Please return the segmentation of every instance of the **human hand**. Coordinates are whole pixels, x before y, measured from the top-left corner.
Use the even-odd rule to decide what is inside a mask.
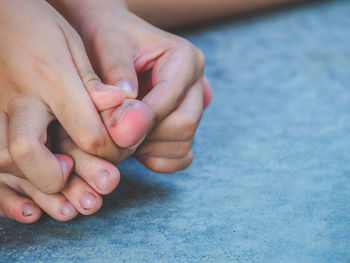
[[[29,0],[25,1],[15,0],[0,0],[0,88],[1,92],[0,105],[9,120],[9,127],[5,131],[8,136],[8,140],[3,140],[3,145],[0,145],[0,172],[15,174],[30,181],[42,191],[46,193],[58,192],[65,184],[73,166],[73,159],[66,154],[54,154],[46,147],[47,141],[47,127],[56,117],[77,146],[86,152],[105,156],[110,159],[116,158],[123,159],[129,152],[116,147],[107,132],[95,107],[100,111],[123,103],[124,95],[133,92],[125,87],[110,86],[102,84],[94,72],[85,51],[84,46],[79,36],[60,14],[44,1]],[[104,116],[103,121],[108,121],[110,116]],[[117,112],[115,119],[122,114]],[[98,103],[102,97],[102,103]],[[95,100],[95,106],[91,100]]]
[[[50,149],[54,152],[58,151],[70,156],[75,161],[74,171],[69,177],[65,187],[58,193],[48,195],[33,185],[29,180],[15,176],[20,170],[14,162],[10,163],[7,167],[7,172],[0,172],[0,216],[11,218],[19,222],[26,223],[32,223],[38,220],[42,214],[42,210],[55,219],[61,221],[67,221],[72,219],[79,214],[90,215],[98,211],[102,204],[102,199],[101,195],[108,194],[115,189],[119,182],[120,176],[118,169],[112,164],[100,158],[85,152],[75,145],[71,138],[64,133],[62,127],[50,127],[49,138]],[[0,145],[3,153],[6,152],[8,122],[7,114],[0,109]],[[58,130],[59,138],[55,135]]]
[[[144,141],[135,154],[136,158],[151,170],[159,172],[172,172],[183,169],[191,163],[193,157],[191,149],[194,134],[198,126],[203,110],[203,88],[206,92],[204,97],[210,100],[211,91],[203,76],[204,62],[204,55],[196,48],[184,39],[160,30],[145,22],[132,14],[117,1],[85,1],[83,6],[79,5],[79,1],[71,2],[57,6],[60,10],[78,30],[83,40],[92,64],[102,79],[104,83],[112,85],[122,82],[126,86],[133,87],[135,98],[137,89],[139,89],[139,98],[150,108],[152,121],[151,129]],[[117,142],[124,136],[120,135],[112,138]]]

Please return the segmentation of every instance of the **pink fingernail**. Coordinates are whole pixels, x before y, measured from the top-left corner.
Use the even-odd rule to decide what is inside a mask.
[[[123,79],[114,85],[122,89],[125,93],[126,97],[131,98],[136,98],[137,96],[137,92],[136,85],[132,84],[128,79],[125,78]]]
[[[24,217],[28,217],[33,215],[35,212],[36,208],[33,204],[27,203],[23,205],[22,210],[22,214]]]
[[[125,91],[121,88],[116,86],[104,84],[100,83],[100,84],[96,86],[95,90],[99,92],[106,92],[121,91]]]
[[[85,210],[89,210],[95,207],[97,202],[97,200],[96,196],[91,193],[92,192],[85,191],[82,195],[80,199],[80,203],[81,207]]]
[[[61,210],[62,215],[67,216],[65,217],[70,217],[74,215],[75,215],[76,211],[75,209],[70,202],[66,201],[62,208],[62,212]]]

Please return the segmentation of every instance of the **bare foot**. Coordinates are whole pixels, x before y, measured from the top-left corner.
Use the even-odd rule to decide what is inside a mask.
[[[41,216],[42,210],[55,219],[61,221],[67,221],[72,219],[80,213],[84,215],[90,215],[98,211],[102,205],[102,199],[100,194],[106,194],[111,192],[118,185],[120,178],[118,169],[113,165],[99,158],[86,153],[82,151],[74,145],[69,145],[69,142],[65,142],[66,147],[70,147],[72,153],[73,151],[75,157],[79,157],[76,162],[76,170],[79,175],[73,173],[69,179],[66,186],[61,193],[48,195],[42,192],[27,180],[5,173],[0,173],[0,216],[5,216],[22,223],[32,223],[38,220]]]
[[[70,166],[73,158],[75,162],[75,172],[70,175],[66,185],[60,193],[56,194],[46,194],[41,191],[26,179],[20,178],[9,173],[0,173],[0,216],[5,216],[23,223],[33,223],[39,219],[43,210],[53,218],[60,221],[67,221],[72,219],[80,213],[84,215],[90,215],[98,211],[102,205],[102,201],[101,194],[107,194],[114,190],[118,184],[120,179],[119,171],[113,164],[93,155],[87,153],[83,151],[74,144],[71,139],[67,136],[58,144],[60,148],[66,155],[58,155],[63,157],[59,159],[62,166]],[[12,163],[13,171],[19,170]],[[72,158],[66,158],[69,154]]]

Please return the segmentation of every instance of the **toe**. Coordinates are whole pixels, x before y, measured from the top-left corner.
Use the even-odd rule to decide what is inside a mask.
[[[151,125],[151,113],[149,108],[142,101],[126,99],[122,105],[116,108],[110,109],[101,113],[101,115],[111,137],[116,144],[121,147],[128,148],[132,147],[140,142],[144,137],[147,133]]]
[[[16,179],[17,183],[20,189],[24,192],[30,197],[31,197],[34,202],[49,215],[53,218],[59,221],[67,221],[72,219],[78,215],[78,212],[73,206],[65,197],[62,193],[48,195],[44,193],[39,190],[29,182],[20,178]]]
[[[112,192],[116,188],[119,183],[120,179],[120,175],[119,171],[116,166],[100,158],[93,156],[91,156],[84,152],[81,152],[80,156],[77,160],[75,169],[78,175],[86,181],[94,190],[100,194],[108,194]]]
[[[28,224],[29,223],[34,223],[40,218],[42,213],[40,208],[30,199],[23,196],[16,191],[11,188],[7,185],[1,182],[0,187],[0,216],[6,216],[19,222]]]
[[[103,202],[101,196],[88,185],[83,179],[76,175],[72,175],[62,192],[65,196],[81,214],[86,215],[90,215],[98,211],[101,207]]]
[[[118,184],[120,180],[120,175],[119,171],[116,166],[111,163],[106,161],[103,159],[85,152],[79,148],[72,142],[70,138],[65,138],[61,141],[60,150],[61,150],[72,157],[75,161],[75,173],[85,180],[94,190],[101,194],[107,194],[114,190]]]

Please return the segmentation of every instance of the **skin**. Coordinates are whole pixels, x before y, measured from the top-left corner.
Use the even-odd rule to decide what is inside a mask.
[[[5,198],[0,198],[0,215],[7,216],[23,223],[30,223],[35,221],[42,215],[39,206],[50,215],[58,220],[65,221],[74,218],[79,212],[87,215],[96,212],[103,203],[98,193],[102,194],[110,192],[117,184],[119,180],[119,171],[107,162],[95,156],[89,154],[81,150],[72,142],[63,129],[60,129],[60,141],[58,148],[68,153],[76,159],[76,173],[71,176],[65,189],[60,194],[46,195],[27,180],[19,178],[7,173],[0,174],[0,196]],[[128,0],[128,4],[131,10],[158,25],[166,27],[175,26],[196,22],[221,16],[289,2],[288,0],[242,1],[221,0],[213,2],[204,0],[190,1],[167,1],[165,6],[164,1],[154,0],[148,1]],[[161,171],[164,166],[169,166],[169,159],[176,159],[185,155],[193,142],[189,139],[192,132],[182,132],[189,130],[190,125],[183,128],[181,134],[171,129],[161,129],[166,124],[171,124],[176,126],[177,114],[187,112],[189,103],[194,97],[189,90],[177,109],[164,118],[167,122],[161,120],[158,124],[153,124],[154,128],[146,140],[138,149],[138,159],[152,169]],[[89,92],[98,109],[103,110],[114,107],[110,94],[106,92],[102,94]],[[110,169],[109,173],[115,175],[112,181],[104,180],[104,187],[98,186],[96,177],[99,173],[97,167],[105,171]],[[142,86],[140,99],[143,99],[149,88],[149,79],[154,76],[145,76],[142,71],[136,71],[140,76]],[[206,108],[211,98],[211,90],[208,82],[203,78],[203,104]],[[7,115],[0,113],[0,128],[6,126]],[[104,73],[103,64],[109,64],[102,60],[102,65],[96,66]],[[118,132],[114,139],[123,138],[123,132]],[[57,159],[62,159],[69,162],[65,156],[56,156]],[[94,197],[91,201],[83,200],[86,196]],[[106,111],[105,116],[112,116],[113,113]],[[126,122],[132,123],[132,113],[130,120]],[[116,55],[112,58],[121,58]],[[64,12],[69,13],[67,8]],[[126,141],[125,145],[131,144]],[[177,18],[181,16],[181,21]],[[109,122],[107,118],[105,124]],[[136,134],[135,137],[142,136]],[[99,57],[99,51],[96,56]],[[103,106],[103,103],[109,104]],[[192,94],[196,94],[193,90]]]
[[[107,132],[110,128],[112,135],[121,131],[113,125],[118,122],[118,114],[111,115],[119,104],[123,102],[125,95],[136,96],[137,91],[121,86],[103,84],[95,73],[86,54],[83,43],[77,33],[61,15],[45,2],[36,0],[21,1],[17,0],[0,0],[0,63],[1,67],[0,80],[0,87],[1,91],[0,104],[1,110],[5,112],[8,118],[7,141],[3,141],[0,148],[0,162],[1,172],[10,172],[15,175],[27,179],[40,190],[46,193],[56,193],[63,188],[73,167],[73,159],[65,154],[53,154],[47,146],[47,127],[53,120],[57,119],[78,147],[84,151],[96,155],[100,155],[115,162],[125,159],[130,153],[130,149],[123,149],[115,144]],[[121,136],[115,141],[125,147],[131,147],[145,135],[139,130],[143,128],[145,133],[150,123],[150,113],[148,107],[144,103],[135,101],[132,108],[128,108],[128,114],[143,120],[142,127],[133,127],[138,132],[130,138]],[[123,122],[129,118],[125,118],[119,124],[120,129],[125,128]],[[98,98],[110,98],[99,103]],[[102,119],[97,111],[101,111]],[[31,30],[27,29],[31,24]],[[16,12],[16,16],[11,15]]]
[[[199,122],[205,105],[209,104],[211,93],[209,84],[203,75],[204,57],[195,47],[185,40],[155,28],[120,7],[107,0],[103,6],[101,1],[97,7],[92,1],[90,5],[85,4],[83,8],[74,6],[82,13],[69,21],[79,30],[91,61],[103,82],[108,85],[102,95],[98,93],[99,89],[87,89],[97,109],[101,111],[103,121],[112,138],[119,145],[124,146],[123,152],[128,154],[116,153],[112,146],[110,151],[97,153],[104,158],[110,160],[110,156],[122,159],[136,150],[137,140],[146,136],[145,130],[150,131],[134,156],[147,167],[155,171],[167,173],[184,169],[191,163],[193,156],[191,149],[194,134]],[[112,186],[102,191],[97,186],[97,175],[111,164],[87,152],[94,152],[76,146],[76,142],[73,142],[63,129],[59,127],[57,150],[71,156],[75,163],[75,173],[71,175],[67,185],[60,194],[48,195],[36,188],[33,183],[21,178],[14,178],[13,171],[21,170],[17,166],[6,172],[2,178],[0,196],[6,196],[1,192],[8,193],[6,198],[0,200],[1,213],[20,222],[29,223],[36,221],[40,216],[40,207],[54,218],[63,221],[71,219],[79,213],[90,214],[96,212],[102,204],[101,194],[109,193],[119,182],[119,172],[108,168],[111,180],[107,185]],[[133,91],[139,89],[139,101],[129,108],[130,100],[125,102],[129,105],[117,108],[111,104],[103,105],[109,99],[111,86],[126,80],[130,86],[139,84]],[[76,210],[69,214],[62,218],[62,211],[68,211],[68,204]],[[139,130],[131,141],[122,140],[129,137],[131,131]],[[93,202],[86,202],[86,191],[95,197]],[[149,117],[150,123],[146,122],[139,127],[131,126]],[[24,213],[25,204],[29,204],[33,208],[31,213]],[[130,109],[126,114],[117,112],[125,108]],[[65,12],[65,16],[69,19],[69,12]],[[124,37],[111,37],[111,34]],[[116,121],[123,115],[122,121]],[[50,206],[50,201],[57,205]],[[13,206],[8,207],[8,203],[13,203]]]
[[[148,168],[156,172],[169,173],[186,168],[191,162],[193,158],[191,148],[193,137],[200,120],[203,110],[203,100],[204,78],[203,71],[205,62],[203,54],[195,47],[184,39],[156,28],[129,12],[121,1],[111,0],[94,1],[90,0],[80,1],[50,1],[78,31],[83,40],[90,60],[104,83],[109,84],[115,83],[122,79],[127,79],[129,83],[136,85],[139,92],[138,99],[150,108],[151,116],[151,123],[149,132],[134,156]],[[184,149],[181,153],[169,157],[170,149],[179,148]],[[153,151],[149,152],[150,147]]]
[[[227,16],[258,10],[263,8],[267,8],[284,5],[290,3],[299,1],[300,2],[306,0],[214,0],[190,0],[192,1],[184,0],[150,0],[146,1],[138,0],[126,0],[127,4],[130,10],[134,13],[155,25],[160,27],[167,28],[186,25]]]
[[[75,173],[71,174],[65,188],[59,194],[46,194],[41,191],[26,179],[20,178],[9,173],[0,173],[0,216],[7,217],[22,223],[32,223],[37,221],[41,216],[43,211],[58,221],[67,221],[76,217],[79,213],[83,215],[90,215],[97,212],[101,207],[103,201],[101,195],[111,193],[118,184],[120,179],[120,175],[118,169],[110,163],[100,158],[83,151],[75,145],[62,128],[57,148],[69,155],[76,160],[75,167]],[[6,133],[1,131],[4,131],[8,126],[6,115],[0,112],[0,133],[5,136],[0,136],[1,140],[6,140]],[[211,96],[209,86],[206,86],[203,98],[203,105],[208,106]],[[171,152],[175,155],[179,155],[183,150],[175,147]]]

